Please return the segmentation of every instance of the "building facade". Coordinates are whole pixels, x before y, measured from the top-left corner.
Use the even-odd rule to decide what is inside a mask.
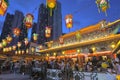
[[[32,37],[34,33],[37,33],[37,23],[34,23],[32,28],[31,35],[31,42],[34,42],[33,37]]]
[[[0,42],[3,38],[4,39],[9,35],[7,34],[13,35],[11,34],[12,32],[12,24],[14,19],[14,15],[12,15],[9,13],[7,13],[3,26],[1,34],[1,37]]]

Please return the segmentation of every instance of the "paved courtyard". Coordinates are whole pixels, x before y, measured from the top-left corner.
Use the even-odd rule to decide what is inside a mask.
[[[28,75],[24,75],[11,73],[12,74],[9,73],[7,74],[0,74],[0,80],[30,80]]]

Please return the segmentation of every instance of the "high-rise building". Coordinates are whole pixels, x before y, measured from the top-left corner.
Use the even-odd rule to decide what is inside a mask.
[[[32,37],[34,33],[37,33],[37,23],[34,23],[32,28],[31,37],[31,42],[35,42],[33,40],[33,37]]]
[[[12,24],[14,17],[14,15],[7,13],[3,26],[2,30],[1,35],[0,41],[2,41],[2,39],[4,39],[9,35],[7,34],[13,35],[11,34],[12,32]]]
[[[20,11],[16,10],[14,16],[13,25],[12,23],[12,28],[18,27],[19,29],[20,27],[21,33],[19,37],[14,37],[13,43],[14,42],[13,44],[15,44],[19,41],[25,40],[23,39],[27,37],[27,29],[24,24],[23,22],[24,18],[24,14]]]
[[[53,21],[53,26],[52,30],[53,28],[52,32],[54,33],[52,33],[53,39],[54,40],[58,38],[60,38],[58,37],[62,35],[62,18],[61,7],[61,3],[57,1],[57,4],[55,10],[54,8]]]
[[[37,30],[39,31],[37,31],[39,35],[38,39],[38,43],[41,44],[45,43],[46,42],[51,40],[56,39],[61,35],[62,35],[62,18],[61,9],[61,5],[58,1],[57,4],[57,5],[55,9],[52,13],[53,13],[51,17],[50,14],[50,9],[46,8],[47,7],[43,4],[41,4],[39,9],[38,18],[37,27],[38,29]],[[46,26],[48,26],[52,28],[52,29],[51,33],[52,31],[51,36],[50,38],[46,38],[45,35],[45,30]]]
[[[38,12],[38,19],[37,26],[38,30],[37,28],[38,38],[38,44],[42,44],[47,41],[46,37],[45,36],[45,27],[48,26],[49,22],[48,24],[48,12],[49,14],[48,10],[44,4],[41,4]]]

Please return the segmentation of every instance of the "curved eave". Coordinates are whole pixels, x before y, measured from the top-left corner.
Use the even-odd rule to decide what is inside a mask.
[[[55,51],[68,49],[72,48],[76,48],[82,46],[88,45],[96,43],[103,42],[111,40],[120,39],[120,34],[116,34],[118,35],[111,35],[106,37],[93,40],[86,41],[82,42],[77,42],[73,44],[69,44],[62,46],[58,46],[60,47],[52,48],[38,51],[40,52],[38,53],[43,53]]]

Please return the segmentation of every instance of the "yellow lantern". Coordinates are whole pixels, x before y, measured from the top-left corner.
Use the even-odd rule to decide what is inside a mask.
[[[16,56],[18,53],[18,51],[15,51]]]
[[[9,50],[9,48],[6,48],[6,52],[10,51]]]
[[[81,37],[81,35],[79,31],[77,31],[76,34],[76,39],[79,41]]]
[[[42,44],[41,46],[40,44],[39,49],[42,50],[43,48]]]
[[[22,50],[22,54],[24,54],[24,50]]]
[[[0,48],[2,48],[3,47],[1,42],[0,44]]]
[[[10,50],[8,51],[12,51],[12,47],[7,48]]]
[[[28,45],[29,41],[28,43],[28,38],[25,38],[24,41],[25,45]]]
[[[27,55],[29,52],[29,50],[27,48],[26,51]]]
[[[2,45],[4,48],[7,44],[7,42],[4,38],[2,41]]]
[[[73,17],[70,13],[68,16],[67,14],[65,18],[66,26],[66,27],[70,29],[71,27],[72,29],[73,23],[73,18],[72,20]]]
[[[18,54],[21,54],[21,50],[20,51],[19,49]]]
[[[9,44],[12,40],[12,38],[9,34],[6,39]]]
[[[32,53],[36,50],[35,49],[33,46],[31,49]]]
[[[36,41],[37,41],[38,37],[38,34],[34,33],[33,34],[33,40]]]
[[[16,50],[16,46],[15,45],[11,47],[13,48],[11,49]]]
[[[46,27],[45,32],[45,37],[47,38],[51,37],[51,27]]]
[[[3,48],[3,52],[6,52],[6,48]]]
[[[25,18],[25,24],[28,29],[32,27],[33,23],[33,20],[34,18],[32,14],[28,13]]]
[[[22,42],[18,42],[17,44],[18,48],[20,48],[22,44],[20,43]]]
[[[52,16],[52,9],[54,9],[56,5],[56,0],[47,0],[47,5],[50,9],[50,16]]]
[[[5,13],[7,9],[8,5],[8,0],[0,0],[0,15],[2,15],[2,17]]]

